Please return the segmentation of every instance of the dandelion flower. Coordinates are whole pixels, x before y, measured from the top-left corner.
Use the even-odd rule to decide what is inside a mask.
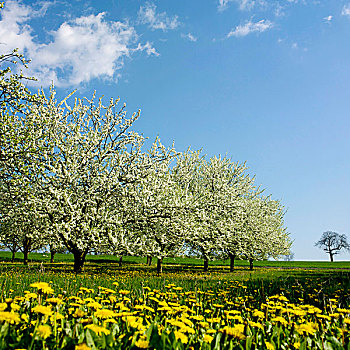
[[[51,304],[58,305],[62,304],[63,300],[62,302],[62,299],[56,297],[54,298],[55,297],[46,299],[47,302]]]
[[[94,316],[100,319],[106,319],[115,317],[116,313],[114,311],[107,309],[98,309],[94,314]]]
[[[94,324],[90,324],[84,327],[93,331],[98,335],[102,335],[103,332],[106,335],[110,334],[110,331],[104,327],[99,326]]]
[[[45,282],[35,282],[37,283],[32,283],[30,286],[34,288],[37,288],[39,292],[40,291],[45,294],[51,294],[55,291],[49,286],[49,284]]]
[[[282,317],[280,316],[276,317],[275,317],[270,320],[273,322],[278,322],[282,324],[283,325],[287,325],[288,323],[288,321]]]
[[[254,310],[253,315],[254,317],[263,318],[264,318],[265,315],[264,312],[258,310]]]
[[[141,340],[136,341],[135,344],[138,348],[147,349],[149,347],[149,343],[148,341],[144,339],[139,339]]]
[[[13,312],[0,311],[0,321],[4,321],[9,323],[11,324],[15,323],[19,323],[20,322],[20,318],[18,314]]]
[[[79,344],[75,346],[75,350],[91,350],[91,347],[87,346],[87,344],[86,343],[82,343],[80,344]]]
[[[36,313],[41,313],[41,314],[49,316],[53,314],[53,311],[51,310],[51,306],[48,306],[38,305],[36,306],[31,310]]]
[[[243,334],[244,330],[244,326],[243,324],[239,324],[232,327],[226,326],[223,328],[218,331],[220,331],[240,340],[241,340],[245,339],[245,335]]]
[[[308,323],[297,325],[295,325],[295,327],[296,331],[300,334],[304,334],[305,333],[311,335],[315,334],[317,330],[316,325],[313,323],[308,322]]]
[[[176,339],[181,341],[183,344],[187,344],[188,340],[188,337],[184,334],[178,331],[174,331],[174,334]]]
[[[205,334],[203,338],[203,341],[210,344],[212,342],[213,338],[213,336],[208,335],[210,334]]]
[[[275,348],[273,344],[269,342],[265,341],[265,345],[267,349],[268,350],[275,350]]]
[[[37,329],[37,334],[38,334],[40,338],[46,339],[47,338],[52,334],[51,327],[47,325],[39,325]]]

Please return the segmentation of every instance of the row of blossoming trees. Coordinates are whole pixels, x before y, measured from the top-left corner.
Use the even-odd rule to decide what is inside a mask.
[[[232,270],[235,258],[244,258],[252,261],[287,254],[291,243],[283,222],[284,210],[280,202],[265,196],[246,172],[246,166],[220,156],[208,159],[199,152],[190,149],[182,153],[176,152],[174,147],[166,148],[157,137],[150,149],[145,150],[145,138],[131,129],[141,113],[127,117],[125,105],[118,109],[118,100],[111,99],[106,107],[100,99],[76,99],[73,103],[70,96],[59,103],[52,88],[47,97],[43,91],[33,94],[25,86],[24,76],[12,73],[9,67],[3,68],[0,72],[0,138],[0,228],[1,244],[14,252],[18,249],[23,250],[25,263],[30,251],[49,245],[52,252],[65,249],[74,255],[74,272],[81,272],[87,254],[92,251],[123,255],[139,255],[158,258],[158,272],[164,257],[180,255],[190,251],[200,255],[204,260],[204,268],[208,269],[208,260],[217,256],[230,258]],[[15,52],[0,57],[2,67],[10,60],[25,64],[24,57]]]

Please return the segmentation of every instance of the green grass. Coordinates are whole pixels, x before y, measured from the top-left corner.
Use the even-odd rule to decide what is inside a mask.
[[[28,267],[20,263],[21,255],[16,255],[17,261],[13,263],[9,262],[11,254],[1,251],[0,258],[4,262],[0,264],[0,286],[1,300],[14,295],[23,295],[25,290],[30,290],[30,284],[39,281],[50,282],[57,293],[66,294],[76,294],[80,287],[92,288],[96,291],[99,286],[110,288],[113,282],[118,282],[120,289],[132,290],[135,296],[142,296],[143,286],[148,286],[153,289],[164,290],[167,284],[172,283],[187,290],[217,290],[224,287],[231,281],[241,281],[249,288],[250,292],[257,295],[264,300],[266,290],[269,295],[284,293],[293,299],[302,298],[307,302],[315,301],[316,289],[327,295],[340,294],[346,305],[350,304],[347,292],[350,288],[350,263],[346,262],[333,263],[325,262],[273,262],[269,261],[257,262],[255,270],[250,272],[247,261],[237,261],[234,273],[229,273],[228,261],[212,261],[208,273],[203,273],[203,262],[199,259],[179,258],[173,259],[169,258],[165,260],[163,275],[157,276],[155,265],[149,267],[145,263],[145,258],[135,257],[124,257],[122,268],[118,263],[119,258],[110,256],[88,256],[87,262],[84,268],[84,273],[77,275],[73,273],[73,259],[71,255],[57,254],[56,263],[49,264],[49,256],[37,253],[30,254]],[[334,266],[343,268],[334,270]],[[322,286],[315,289],[315,285]]]
[[[203,260],[191,258],[168,258],[164,260],[164,273],[158,277],[156,273],[156,259],[153,259],[153,266],[147,266],[145,257],[123,256],[123,265],[119,267],[119,257],[107,255],[88,255],[83,274],[77,276],[73,272],[73,256],[69,254],[56,254],[54,264],[49,264],[50,254],[34,253],[29,254],[29,266],[22,265],[23,254],[17,252],[15,264],[10,262],[11,256],[10,252],[0,252],[0,287],[3,299],[9,289],[15,290],[18,295],[28,288],[31,283],[38,281],[51,281],[63,291],[75,292],[82,286],[93,288],[100,286],[110,286],[111,281],[119,281],[121,288],[141,290],[142,285],[150,285],[154,288],[163,288],[166,283],[174,283],[187,289],[201,288],[206,289],[215,287],[230,280],[249,281],[256,283],[278,281],[277,285],[286,288],[290,279],[303,280],[307,277],[314,279],[328,280],[337,276],[341,279],[350,281],[350,262],[324,262],[296,261],[292,262],[270,261],[254,261],[255,271],[249,271],[249,262],[242,260],[236,261],[235,272],[229,273],[229,260],[219,260],[210,262],[208,273],[203,273]]]
[[[243,312],[245,318],[251,310],[258,309],[272,295],[282,294],[292,303],[312,305],[327,313],[333,312],[329,307],[331,298],[337,298],[337,307],[348,308],[350,304],[350,271],[346,270],[314,269],[305,268],[291,269],[265,268],[261,267],[251,271],[245,266],[238,266],[234,273],[229,273],[227,267],[217,266],[211,266],[209,273],[203,273],[197,265],[190,265],[174,264],[166,264],[164,273],[159,277],[155,272],[155,268],[140,264],[135,261],[122,267],[103,260],[88,261],[83,274],[72,274],[71,261],[67,261],[67,255],[65,260],[54,264],[34,262],[26,266],[20,263],[0,263],[0,280],[1,302],[6,302],[9,306],[14,296],[23,296],[26,290],[36,291],[30,284],[34,282],[49,282],[56,296],[62,297],[68,302],[67,296],[79,295],[79,287],[92,288],[86,295],[95,297],[106,296],[98,291],[100,286],[115,290],[117,297],[119,289],[131,291],[127,298],[134,304],[138,304],[140,299],[145,300],[146,287],[150,287],[157,298],[166,295],[170,290],[169,284],[173,284],[184,289],[178,293],[177,302],[185,302],[190,294],[194,297],[203,301],[203,306],[197,310],[202,313],[216,304],[223,305],[228,301]],[[277,334],[268,324],[262,338],[255,338],[262,341],[258,348],[263,349],[263,341]],[[215,312],[215,317],[222,317],[222,310],[220,306]],[[67,304],[66,309],[59,311],[69,319],[67,308],[71,306]],[[126,339],[131,339],[133,330],[129,327]],[[161,319],[159,314],[150,321],[159,323]],[[13,332],[13,339],[18,337],[19,330]],[[22,310],[29,312],[27,301]],[[33,324],[31,329],[27,331],[29,336],[33,331]],[[67,330],[71,329],[71,323],[67,323]],[[286,344],[291,341],[295,342],[295,338],[291,337]],[[326,349],[339,349],[343,347],[330,347]],[[284,335],[289,336],[291,327]],[[66,336],[73,337],[71,333],[66,332]],[[314,348],[311,345],[300,349]],[[150,298],[146,304],[152,306]],[[278,332],[278,339],[284,334]],[[247,350],[252,347],[244,346]],[[172,289],[171,296],[176,289]],[[5,344],[12,343],[6,340]],[[164,348],[158,345],[157,349]],[[280,329],[276,325],[275,330]],[[8,348],[6,344],[3,348]],[[167,347],[171,349],[176,347]]]
[[[259,268],[251,271],[246,267],[238,267],[233,273],[229,273],[228,269],[212,267],[208,273],[204,273],[199,269],[195,267],[184,269],[178,266],[167,266],[163,274],[159,276],[155,273],[155,268],[142,265],[126,265],[122,267],[105,264],[101,265],[95,264],[87,264],[83,274],[75,275],[70,264],[61,263],[53,264],[34,264],[27,266],[17,264],[0,264],[0,283],[1,299],[3,300],[11,295],[23,295],[25,290],[30,290],[29,284],[40,281],[50,282],[57,293],[76,294],[80,287],[92,288],[96,291],[99,286],[110,288],[115,281],[119,283],[118,288],[132,290],[135,295],[141,296],[143,286],[148,286],[154,289],[163,290],[167,284],[172,283],[187,290],[205,290],[223,288],[231,281],[239,281],[248,286],[250,290],[256,290],[260,293],[264,293],[264,289],[269,291],[269,295],[288,292],[289,297],[297,298],[301,297],[308,301],[310,292],[315,293],[312,287],[304,289],[306,285],[317,283],[322,286],[324,293],[327,289],[327,294],[332,295],[341,287],[342,292],[350,289],[350,272],[346,270],[308,269],[281,269]]]
[[[15,296],[24,296],[26,291],[36,291],[30,285],[35,282],[48,282],[54,290],[54,295],[66,300],[71,295],[82,295],[79,289],[82,287],[94,289],[87,294],[100,297],[102,286],[116,291],[125,290],[131,291],[127,297],[133,302],[145,299],[146,292],[149,287],[157,297],[169,293],[169,284],[184,288],[177,294],[184,302],[190,293],[194,296],[210,295],[202,311],[215,303],[224,305],[228,299],[240,310],[247,311],[257,309],[266,302],[268,297],[283,294],[291,303],[312,305],[327,313],[332,312],[329,308],[330,300],[336,298],[338,308],[350,308],[350,262],[289,262],[267,261],[255,262],[255,269],[250,271],[248,261],[237,261],[234,273],[229,272],[229,260],[210,261],[209,272],[203,273],[203,260],[191,258],[167,258],[164,262],[164,272],[160,275],[156,274],[155,258],[152,266],[147,266],[145,257],[123,257],[123,264],[119,267],[119,257],[106,255],[89,255],[82,274],[73,274],[73,256],[69,254],[56,254],[54,264],[49,262],[50,258],[49,254],[33,253],[29,255],[29,263],[26,267],[22,262],[23,254],[17,254],[15,263],[11,263],[11,253],[0,251],[0,302],[10,304]],[[262,341],[274,336],[271,329],[267,327],[262,335]],[[13,331],[13,339],[18,338],[18,331]],[[33,333],[33,327],[26,331],[28,336]],[[5,340],[3,348],[8,348],[9,340]],[[130,339],[133,335],[130,331],[125,339]],[[159,315],[152,319],[159,324]],[[285,342],[288,344],[297,338],[291,338]],[[290,334],[291,328],[286,331],[286,337]],[[311,345],[300,349],[314,348]],[[25,303],[23,310],[29,310]],[[70,318],[65,309],[66,319]],[[334,341],[339,342],[342,338],[338,338]],[[218,308],[217,316],[221,315]],[[326,347],[332,349],[338,347]]]

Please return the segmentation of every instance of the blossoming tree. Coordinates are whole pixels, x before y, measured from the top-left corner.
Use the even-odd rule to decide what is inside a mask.
[[[81,272],[87,253],[93,248],[97,248],[107,240],[112,231],[107,228],[121,221],[125,200],[129,196],[128,185],[148,176],[149,169],[156,163],[161,161],[168,156],[156,152],[149,156],[142,151],[144,137],[131,130],[131,126],[139,118],[139,112],[133,114],[130,118],[126,117],[125,105],[116,113],[118,101],[111,99],[108,106],[103,106],[100,98],[96,104],[94,99],[76,99],[72,107],[64,100],[59,104],[55,101],[53,92],[47,103],[50,114],[55,121],[55,127],[48,131],[48,138],[53,141],[51,148],[47,147],[43,156],[45,160],[41,168],[41,172],[38,176],[39,180],[36,184],[36,198],[41,207],[42,212],[46,214],[53,228],[52,232],[56,235],[74,256],[74,272]]]

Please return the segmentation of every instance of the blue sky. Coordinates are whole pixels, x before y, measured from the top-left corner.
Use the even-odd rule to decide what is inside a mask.
[[[31,59],[30,72],[39,79],[37,84],[46,88],[54,81],[59,96],[63,97],[73,89],[78,88],[77,96],[90,96],[95,89],[98,96],[119,97],[127,104],[130,113],[141,108],[142,114],[134,127],[152,139],[158,134],[164,144],[169,145],[174,141],[176,149],[182,152],[189,147],[202,150],[209,155],[226,154],[236,161],[247,161],[249,171],[273,198],[281,200],[288,210],[285,221],[294,243],[293,248],[296,260],[328,260],[327,255],[313,246],[324,231],[331,230],[350,235],[350,124],[349,120],[350,102],[350,1],[334,0],[175,0],[147,1],[125,0],[111,0],[89,1],[84,0],[28,1],[6,0],[0,23],[0,52],[7,52],[16,46]],[[349,260],[349,252],[337,256],[336,260]]]

